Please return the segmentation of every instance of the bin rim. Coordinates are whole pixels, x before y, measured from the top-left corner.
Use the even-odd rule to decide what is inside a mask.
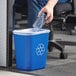
[[[35,35],[39,34],[48,33],[51,31],[47,29],[41,29],[38,31],[33,31],[33,28],[28,28],[30,29],[23,29],[13,30],[13,34],[20,35]]]

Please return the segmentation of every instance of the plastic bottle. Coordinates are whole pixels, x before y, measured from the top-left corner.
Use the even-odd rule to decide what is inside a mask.
[[[39,31],[39,29],[43,29],[42,28],[45,23],[45,14],[43,12],[40,17],[38,17],[36,21],[35,21],[33,25],[34,31]]]

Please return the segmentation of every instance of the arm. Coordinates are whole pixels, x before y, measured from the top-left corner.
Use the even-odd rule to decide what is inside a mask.
[[[48,7],[53,7],[54,9],[54,7],[58,1],[59,0],[48,0],[47,4],[46,5],[50,6]]]
[[[42,13],[46,13],[46,19],[45,17],[46,23],[47,23],[51,22],[53,19],[53,11],[54,7],[56,4],[58,0],[48,0],[48,1],[45,6],[41,9],[38,15],[39,17],[41,14]]]

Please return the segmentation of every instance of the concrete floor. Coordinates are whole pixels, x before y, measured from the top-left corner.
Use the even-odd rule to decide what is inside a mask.
[[[35,76],[33,75],[27,74],[15,73],[15,72],[3,71],[0,70],[0,76]]]

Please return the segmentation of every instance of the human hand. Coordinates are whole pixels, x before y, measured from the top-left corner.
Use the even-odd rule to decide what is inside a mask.
[[[40,11],[38,15],[38,17],[43,13],[47,14],[46,15],[45,19],[45,23],[50,23],[53,19],[53,7],[51,7],[51,6],[47,4],[47,5],[44,6]]]

